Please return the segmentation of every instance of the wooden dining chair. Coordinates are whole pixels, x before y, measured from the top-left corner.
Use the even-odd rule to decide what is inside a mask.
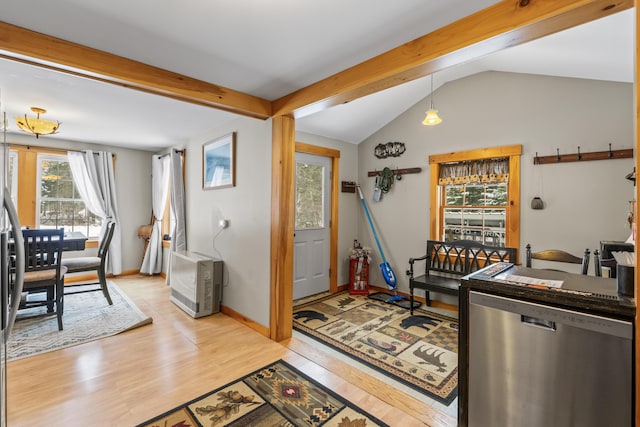
[[[588,275],[588,271],[590,256],[590,250],[587,248],[581,258],[562,250],[552,249],[533,253],[531,250],[531,244],[526,244],[526,267],[531,268],[533,259],[562,263],[577,264],[581,265],[581,274]]]
[[[108,289],[106,281],[106,258],[115,229],[116,223],[110,220],[107,225],[99,244],[98,251],[96,256],[92,256],[69,258],[63,259],[62,263],[67,269],[67,273],[76,273],[81,272],[96,271],[98,276],[98,282],[74,284],[65,286],[65,292],[67,295],[71,294],[97,291],[101,290],[109,305],[113,305]],[[100,285],[97,287],[90,287],[90,285]],[[81,290],[76,290],[81,287]]]
[[[59,331],[63,329],[62,317],[64,309],[64,294],[63,290],[64,282],[64,276],[67,270],[61,263],[62,257],[62,248],[64,236],[64,229],[27,229],[22,230],[25,252],[25,268],[23,290],[25,297],[20,303],[19,310],[46,305],[48,313],[56,313]],[[45,300],[32,296],[36,293],[42,293],[46,294]]]

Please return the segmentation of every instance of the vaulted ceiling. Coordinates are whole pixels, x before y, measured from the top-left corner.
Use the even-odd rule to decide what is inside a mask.
[[[451,23],[497,2],[493,0],[466,1],[410,0],[395,2],[384,0],[366,0],[307,2],[246,0],[182,1],[157,2],[150,0],[101,2],[96,0],[24,0],[3,5],[2,18],[4,22],[131,59],[272,101]],[[63,122],[60,133],[49,137],[154,150],[184,142],[236,117],[231,113],[142,92],[15,61],[15,54],[0,51],[0,102],[9,119],[8,132],[18,132],[13,118],[27,113],[32,106],[47,108],[46,118]],[[634,11],[628,10],[605,18],[439,71],[435,76],[436,88],[449,81],[487,70],[528,73],[614,81],[632,82],[634,70]],[[430,80],[428,76],[296,120],[296,129],[358,144],[401,113],[428,95]]]

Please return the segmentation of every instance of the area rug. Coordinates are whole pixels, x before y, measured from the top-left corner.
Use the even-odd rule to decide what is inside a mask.
[[[457,397],[458,370],[458,323],[456,319],[419,309],[411,316],[407,309],[363,296],[342,293],[294,307],[293,325],[295,329],[418,391],[443,404],[448,405]]]
[[[280,360],[171,410],[139,425],[137,427],[202,426],[331,426],[342,427],[387,426],[387,425],[345,399],[326,388],[284,361]]]
[[[46,307],[36,307],[18,312],[18,317],[7,343],[7,357],[9,361],[17,360],[26,357],[76,345],[114,335],[152,322],[151,318],[142,313],[136,305],[112,282],[107,282],[113,305],[109,305],[106,299],[101,291],[64,295],[63,331],[58,331],[56,314],[46,314]],[[75,291],[83,289],[79,286]]]

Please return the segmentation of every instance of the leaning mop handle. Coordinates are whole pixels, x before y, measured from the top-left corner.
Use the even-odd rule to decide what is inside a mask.
[[[364,199],[363,194],[359,185],[356,185],[357,189],[368,220],[370,225],[377,245],[380,253],[385,264],[387,263],[386,258],[382,249],[376,232],[366,204]]]

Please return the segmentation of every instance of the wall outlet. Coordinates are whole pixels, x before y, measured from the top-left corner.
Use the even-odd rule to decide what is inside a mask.
[[[229,225],[229,224],[228,220],[224,219],[220,219],[222,220],[219,220],[219,227],[225,229],[223,228],[227,228]]]

